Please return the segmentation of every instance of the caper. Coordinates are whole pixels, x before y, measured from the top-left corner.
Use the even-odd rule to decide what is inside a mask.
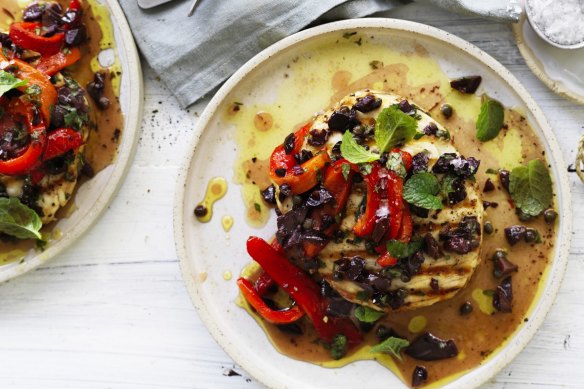
[[[546,223],[547,224],[553,224],[556,219],[558,215],[556,211],[554,209],[550,208],[549,208],[544,211],[544,220]]]
[[[208,208],[203,205],[197,205],[195,209],[194,208],[194,213],[196,217],[204,217],[208,212]]]
[[[443,104],[440,109],[441,113],[445,116],[443,117],[449,118],[451,117],[453,113],[453,109],[451,105],[447,104]]]
[[[466,301],[460,306],[459,311],[461,315],[467,315],[471,313],[473,311],[473,307],[471,302],[470,301]]]
[[[516,208],[516,214],[517,214],[520,221],[525,222],[530,220],[534,217],[524,212],[519,208]]]
[[[493,255],[492,258],[492,260],[496,260],[508,257],[505,251],[501,249],[497,249]]]
[[[490,221],[486,221],[484,224],[483,229],[484,233],[488,234],[492,234],[494,232],[494,228],[491,222]]]
[[[536,241],[538,233],[537,230],[536,230],[532,228],[527,228],[526,231],[524,239],[526,243],[532,243]]]

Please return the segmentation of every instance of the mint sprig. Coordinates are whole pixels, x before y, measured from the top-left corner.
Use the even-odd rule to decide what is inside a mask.
[[[410,345],[409,341],[405,339],[396,337],[389,337],[378,345],[374,346],[370,349],[370,353],[383,353],[388,354],[393,356],[401,361],[402,360],[401,351]]]
[[[486,96],[484,96],[479,115],[477,119],[476,126],[477,129],[476,136],[480,141],[485,142],[494,139],[499,133],[504,123],[504,110],[502,104],[496,100],[491,99]]]
[[[392,106],[382,110],[379,114],[376,120],[374,135],[376,143],[381,153],[385,152],[397,145],[405,143],[412,139],[416,135],[417,123],[416,119],[401,111],[398,106]]]
[[[443,208],[441,198],[437,196],[441,188],[438,179],[432,174],[428,172],[423,172],[412,175],[412,177],[405,182],[403,190],[403,198],[410,204],[426,209],[430,209],[434,210]]]
[[[4,95],[7,92],[11,90],[27,84],[27,80],[22,80],[16,77],[10,73],[4,70],[0,70],[0,96]]]
[[[525,213],[532,216],[538,216],[551,204],[553,191],[551,178],[547,168],[540,160],[536,159],[531,161],[525,166],[520,166],[513,169],[510,174],[509,181],[509,191],[516,206]]]
[[[0,232],[10,235],[19,239],[41,239],[40,229],[42,228],[42,221],[35,211],[20,202],[19,198],[0,198]]]
[[[380,156],[379,154],[373,153],[357,143],[353,137],[351,131],[346,131],[343,135],[342,140],[341,147],[340,147],[342,156],[350,162],[355,164],[372,162],[378,160]]]

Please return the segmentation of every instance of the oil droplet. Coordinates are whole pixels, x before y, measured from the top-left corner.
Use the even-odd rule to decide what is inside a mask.
[[[419,315],[418,316],[414,316],[410,321],[408,325],[408,330],[412,333],[416,333],[420,332],[425,328],[427,324],[427,320],[425,316]]]
[[[473,290],[472,294],[472,298],[478,303],[480,311],[485,314],[490,315],[494,313],[493,301],[492,296],[485,294],[483,290],[479,288]]]
[[[232,279],[232,272],[230,271],[226,271],[223,273],[223,277],[225,281],[228,281]]]
[[[273,118],[271,114],[262,110],[255,115],[254,120],[254,124],[255,128],[261,131],[266,131],[270,129],[272,127],[273,123]]]
[[[221,223],[223,228],[225,232],[229,232],[233,225],[234,221],[233,217],[229,215],[224,215],[221,220]]]
[[[197,207],[202,206],[207,210],[205,214],[201,216],[196,216],[197,220],[201,222],[205,223],[210,221],[213,213],[212,210],[213,204],[224,196],[227,190],[227,181],[222,177],[213,177],[209,182],[207,186],[206,193],[204,198],[201,202],[197,204]]]

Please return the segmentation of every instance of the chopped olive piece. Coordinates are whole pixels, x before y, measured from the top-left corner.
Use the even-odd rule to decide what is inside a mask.
[[[428,373],[425,367],[421,366],[416,366],[413,371],[412,378],[412,386],[415,387],[419,386],[423,384],[427,381],[428,377]]]
[[[505,190],[509,191],[509,180],[510,172],[507,170],[503,170],[503,169],[499,171],[499,179],[501,184]]]
[[[272,184],[262,191],[261,190],[261,194],[265,202],[269,204],[276,204],[276,199],[275,192],[276,194],[275,188],[276,187]]]
[[[524,239],[526,233],[526,229],[524,226],[520,225],[515,225],[508,227],[504,230],[506,238],[510,245],[514,245],[521,240]]]
[[[467,315],[471,313],[472,313],[473,309],[472,303],[470,301],[466,301],[460,306],[459,311],[461,315]]]
[[[508,275],[514,272],[518,271],[518,266],[513,263],[507,259],[507,256],[505,252],[501,250],[497,250],[493,256],[494,266],[493,275],[497,278],[503,277]]]
[[[427,361],[439,360],[454,357],[458,354],[458,350],[453,340],[443,340],[428,332],[427,332],[415,339],[405,351],[406,354],[415,359]]]
[[[275,169],[275,174],[279,177],[284,177],[286,174],[286,169],[284,168],[279,168]]]
[[[505,278],[497,288],[493,297],[493,307],[499,311],[502,312],[508,313],[512,311],[512,297],[513,299],[511,276]]]
[[[451,81],[450,84],[452,88],[457,90],[462,93],[469,94],[474,94],[478,88],[482,80],[482,76],[469,76],[465,77],[462,77]]]
[[[488,178],[486,179],[484,187],[483,192],[486,192],[485,193],[493,191],[495,189],[495,185],[494,184],[490,178]]]
[[[544,211],[544,220],[546,224],[553,224],[557,217],[557,212],[551,208],[549,208]]]
[[[435,259],[437,259],[444,255],[441,249],[437,240],[429,233],[427,233],[424,237],[424,251],[431,257]]]
[[[286,154],[289,154],[293,151],[295,143],[295,137],[294,133],[290,133],[285,139],[283,144],[284,148]]]
[[[368,95],[358,99],[353,108],[358,111],[365,113],[369,112],[381,106],[382,100],[372,95]]]
[[[447,104],[443,104],[440,108],[441,113],[443,114],[446,119],[447,117],[447,119],[451,117],[453,113],[453,109],[451,105]]]

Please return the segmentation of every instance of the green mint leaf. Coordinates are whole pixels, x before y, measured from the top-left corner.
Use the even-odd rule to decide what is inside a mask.
[[[417,127],[417,123],[416,119],[403,112],[396,106],[392,106],[382,110],[379,114],[376,121],[374,135],[380,153],[386,152],[391,148],[399,144],[405,143],[412,139],[416,134]]]
[[[341,166],[341,171],[343,176],[345,180],[348,180],[351,169],[351,166],[347,163],[343,163]]]
[[[367,323],[373,323],[375,322],[385,315],[385,313],[370,308],[365,306],[358,306],[355,310],[355,316],[360,322]]]
[[[10,73],[0,69],[0,96],[4,95],[8,91],[19,87],[27,84],[27,81],[19,79]]]
[[[254,208],[257,212],[261,212],[261,207],[259,203],[254,203]]]
[[[19,239],[41,239],[41,235],[39,231],[42,227],[42,223],[40,218],[35,211],[20,202],[19,198],[0,198],[0,232],[10,235]]]
[[[341,146],[341,153],[343,157],[352,163],[364,163],[371,162],[375,161],[379,159],[379,154],[373,153],[357,143],[350,132],[346,131],[343,135]]]
[[[489,168],[487,169],[486,170],[486,174],[489,174],[494,175],[498,174],[499,171],[497,169]]]
[[[525,213],[532,216],[537,216],[543,212],[550,204],[552,200],[552,182],[547,168],[539,159],[530,161],[526,166],[520,166],[513,169],[510,174],[509,181],[509,190],[515,205]]]
[[[395,357],[400,360],[402,360],[401,351],[410,345],[408,340],[396,337],[390,337],[370,349],[370,353],[383,353],[391,355]]]
[[[331,343],[330,348],[331,357],[336,360],[341,359],[346,354],[347,348],[347,339],[344,335],[338,334],[334,336],[334,337]]]
[[[414,254],[422,249],[422,241],[418,240],[412,241],[408,243],[405,243],[395,240],[388,241],[386,246],[389,253],[392,257],[397,258],[406,258]]]
[[[433,174],[426,172],[422,172],[413,175],[412,177],[405,182],[403,190],[403,199],[407,201],[410,204],[426,209],[443,209],[441,198],[437,196],[441,188],[438,179]]]
[[[480,141],[485,142],[494,139],[499,133],[504,123],[504,110],[502,104],[499,102],[485,97],[481,106],[479,115],[477,119],[476,126],[477,129],[476,136]]]
[[[402,159],[401,153],[392,152],[388,155],[388,159],[386,164],[387,168],[393,171],[399,176],[404,179],[407,174],[407,172]]]

